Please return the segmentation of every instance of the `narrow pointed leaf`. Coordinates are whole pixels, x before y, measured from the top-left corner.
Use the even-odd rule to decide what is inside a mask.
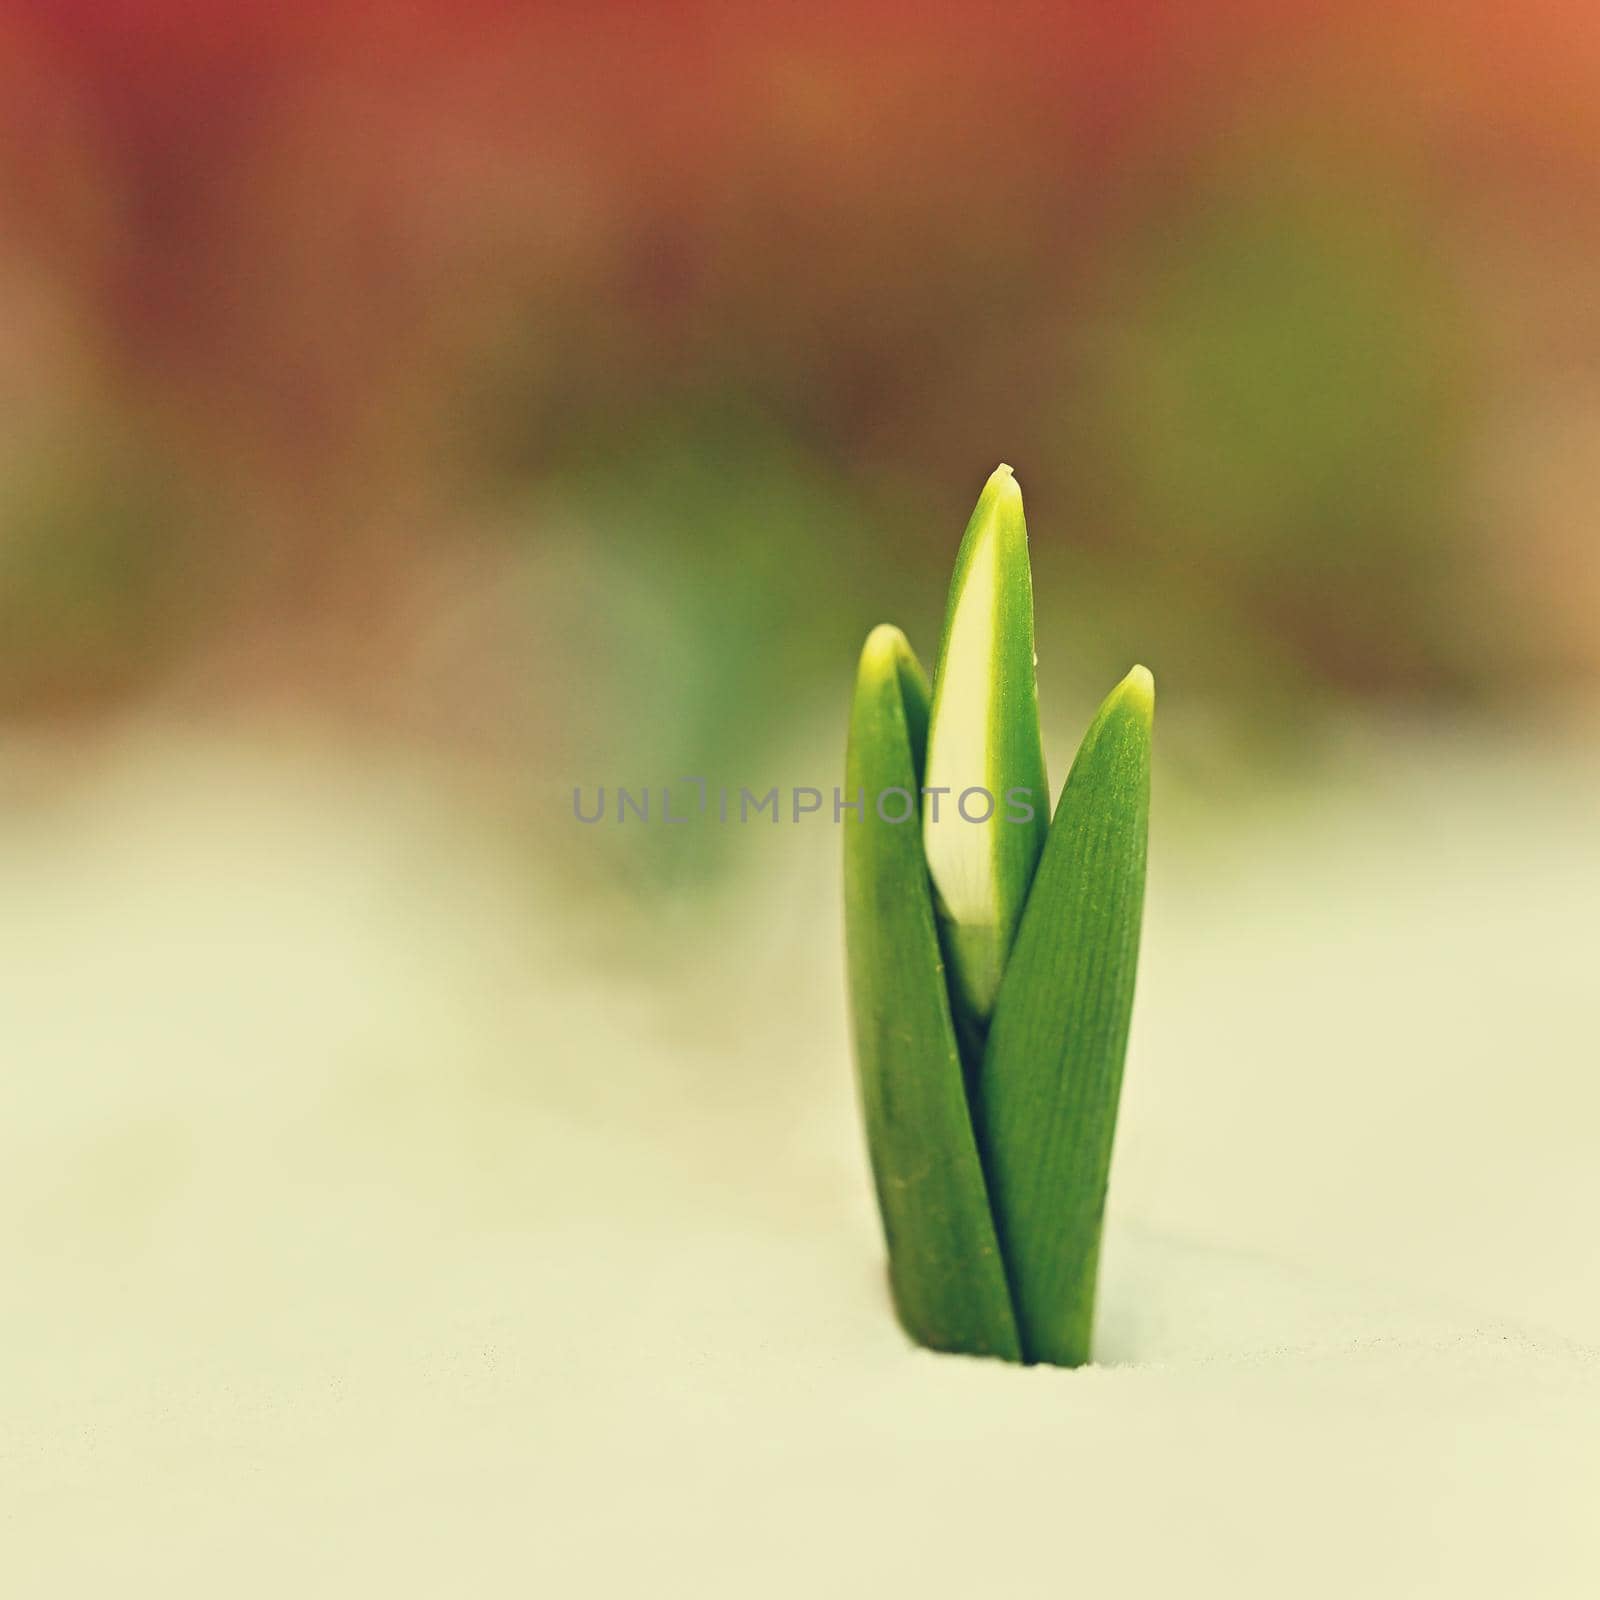
[[[862,799],[861,813],[844,813],[846,931],[857,1066],[875,1185],[889,1251],[891,1284],[899,1319],[912,1338],[930,1348],[1020,1359],[1019,1343],[966,1097],[936,931],[916,798],[927,717],[927,680],[901,632],[885,625],[871,634],[861,656],[849,734],[846,800]]]
[[[956,562],[936,671],[929,734],[923,828],[959,1021],[970,1020],[980,1033],[990,1013],[1048,827],[1048,794],[1040,736],[1035,673],[1032,586],[1021,492],[1009,466],[1002,465],[989,477],[970,520]]]
[[[1074,1366],[1089,1360],[1102,1221],[1135,982],[1145,874],[1153,684],[1148,670],[1137,666],[1104,702],[1085,736],[1062,794],[998,997],[977,1086],[976,1118],[1026,1360]]]

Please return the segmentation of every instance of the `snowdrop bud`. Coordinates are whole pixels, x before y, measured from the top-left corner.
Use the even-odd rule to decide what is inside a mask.
[[[1021,492],[1009,466],[1001,465],[988,479],[967,528],[956,562],[934,682],[926,759],[923,832],[953,996],[970,1022],[983,1027],[991,1011],[1049,824],[1049,802],[1038,722],[1031,576]]]

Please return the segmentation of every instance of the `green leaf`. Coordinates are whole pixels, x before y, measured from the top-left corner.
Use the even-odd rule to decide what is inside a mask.
[[[923,822],[929,871],[934,882],[944,946],[949,957],[958,1024],[981,1041],[1048,828],[1048,794],[1037,710],[1032,590],[1022,495],[1009,466],[1002,465],[989,477],[966,529],[953,575],[933,690]]]
[[[1136,666],[1103,703],[1086,734],[1062,794],[998,997],[976,1090],[976,1119],[1026,1360],[1076,1366],[1089,1360],[1102,1221],[1134,990],[1144,889],[1154,686],[1148,670]]]
[[[1020,1358],[1019,1342],[969,1111],[935,925],[916,797],[927,718],[927,685],[921,668],[900,630],[880,625],[866,641],[860,662],[849,734],[846,801],[862,800],[861,812],[845,812],[844,853],[848,965],[858,1073],[872,1167],[889,1252],[891,1285],[899,1318],[912,1339],[933,1349]]]

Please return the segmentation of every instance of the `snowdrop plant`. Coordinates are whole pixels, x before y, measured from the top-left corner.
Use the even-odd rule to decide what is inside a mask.
[[[929,1348],[1076,1367],[1089,1359],[1104,1203],[1133,995],[1144,887],[1154,684],[1139,665],[1107,696],[1086,732],[1051,820],[1037,709],[1031,577],[1021,494],[1010,467],[1000,466],[985,485],[958,552],[932,688],[902,632],[886,624],[872,630],[860,657],[847,750],[847,789],[860,808],[845,812],[845,887],[849,983],[860,1091],[897,1315],[911,1337]]]

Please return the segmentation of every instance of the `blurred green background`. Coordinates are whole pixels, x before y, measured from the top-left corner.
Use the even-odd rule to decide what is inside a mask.
[[[1600,37],[1578,4],[1270,6],[1239,1],[1019,7],[1000,24],[985,6],[351,4],[8,1],[0,26],[0,714],[13,728],[87,742],[135,708],[227,716],[256,707],[378,733],[480,770],[548,822],[576,784],[806,781],[831,775],[780,768],[798,728],[840,726],[856,646],[874,621],[897,620],[930,655],[951,555],[978,486],[998,459],[1014,463],[1028,498],[1039,596],[1042,697],[1061,734],[1137,658],[1158,674],[1174,764],[1208,786],[1314,758],[1331,719],[1367,707],[1490,718],[1584,698],[1600,668],[1600,329],[1593,284],[1600,225]],[[716,866],[718,844],[677,842],[668,875]],[[581,848],[660,853],[643,831]]]

